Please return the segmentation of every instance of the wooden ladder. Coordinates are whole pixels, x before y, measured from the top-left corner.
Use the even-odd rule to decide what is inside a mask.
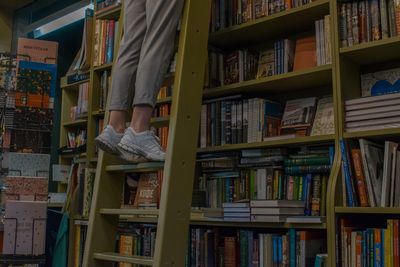
[[[84,267],[96,267],[111,266],[116,262],[123,262],[148,266],[172,266],[181,267],[185,266],[186,249],[189,231],[190,215],[196,156],[198,142],[199,124],[206,62],[211,0],[186,0],[181,25],[177,64],[173,91],[171,116],[170,114],[168,145],[165,164],[153,162],[134,165],[122,165],[115,157],[99,152],[87,237],[83,262]],[[120,215],[153,215],[158,217],[154,257],[122,256],[115,252],[116,233]],[[140,172],[163,167],[164,171],[160,206],[158,210],[120,209],[123,184],[123,177],[125,172]],[[104,121],[108,121],[109,115],[107,111]]]

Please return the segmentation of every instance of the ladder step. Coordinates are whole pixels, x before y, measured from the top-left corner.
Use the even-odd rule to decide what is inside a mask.
[[[126,173],[139,172],[150,172],[160,170],[164,168],[164,162],[143,162],[145,163],[134,164],[130,164],[112,165],[106,166],[106,171],[111,172],[122,172]]]
[[[153,266],[153,258],[149,257],[141,256],[124,256],[117,253],[109,252],[105,252],[107,253],[94,253],[94,258],[98,260],[110,261],[113,262],[122,262],[135,264],[149,266]]]
[[[133,209],[128,208],[124,209],[110,209],[102,208],[104,209],[100,209],[100,214],[109,215],[145,215],[158,216],[159,212],[159,210],[157,209],[137,209],[131,208]]]

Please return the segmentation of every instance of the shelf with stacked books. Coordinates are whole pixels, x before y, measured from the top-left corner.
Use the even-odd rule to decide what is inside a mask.
[[[283,11],[274,12],[270,15],[264,16],[260,14],[260,18],[255,19],[236,25],[221,25],[219,29],[211,33],[209,38],[210,44],[220,47],[222,46],[226,47],[242,45],[246,45],[257,42],[267,41],[290,32],[296,32],[309,30],[310,27],[314,25],[314,21],[329,13],[329,0],[317,0],[303,5],[287,9]],[[217,20],[214,24],[218,24]]]

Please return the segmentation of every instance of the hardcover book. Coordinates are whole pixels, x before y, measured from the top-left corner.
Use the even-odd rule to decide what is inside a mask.
[[[318,104],[316,114],[314,120],[312,129],[311,134],[312,136],[334,134],[335,127],[334,122],[334,117],[333,98],[331,97],[326,97],[319,100],[318,99]]]

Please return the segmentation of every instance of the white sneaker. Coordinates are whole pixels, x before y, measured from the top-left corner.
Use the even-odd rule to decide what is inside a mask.
[[[165,153],[161,147],[159,138],[151,131],[147,131],[136,133],[130,126],[126,130],[124,135],[118,145],[119,151],[124,152],[136,154],[138,153],[145,157],[149,160],[156,161],[165,161]]]
[[[119,155],[119,152],[117,148],[118,143],[120,142],[124,134],[122,133],[117,133],[113,127],[114,126],[108,125],[107,125],[99,136],[96,137],[94,141],[96,146],[102,150],[108,153],[115,155]]]

